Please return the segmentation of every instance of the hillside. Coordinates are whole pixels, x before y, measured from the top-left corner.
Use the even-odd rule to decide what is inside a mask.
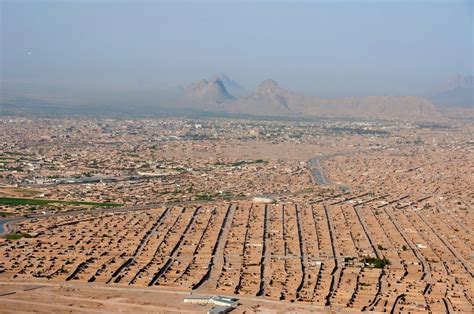
[[[343,98],[334,98],[328,99],[316,97],[290,91],[278,85],[276,81],[269,79],[261,83],[254,93],[240,99],[227,105],[227,111],[233,113],[239,113],[257,115],[301,115],[363,118],[409,120],[436,120],[442,117],[433,104],[423,98],[412,96],[378,96]]]
[[[474,76],[471,75],[467,76],[456,75],[435,89],[435,92],[430,96],[430,100],[438,106],[444,109],[452,107],[474,108]]]

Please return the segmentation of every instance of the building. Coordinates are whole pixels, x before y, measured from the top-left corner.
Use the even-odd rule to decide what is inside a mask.
[[[209,309],[208,314],[220,314],[227,313],[236,307],[236,301],[239,299],[229,297],[221,296],[202,297],[198,296],[190,296],[183,299],[184,303],[190,303],[202,305],[206,305],[211,304],[216,306]]]
[[[274,203],[275,201],[276,200],[270,197],[261,196],[257,196],[253,198],[253,202],[264,203]]]

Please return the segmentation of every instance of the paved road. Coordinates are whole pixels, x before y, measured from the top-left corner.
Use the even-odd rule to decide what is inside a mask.
[[[350,155],[350,153],[343,153],[339,154],[324,155],[312,158],[308,160],[308,164],[311,175],[311,179],[313,183],[321,185],[328,185],[332,183],[327,177],[324,172],[324,170],[320,163],[324,159],[330,158],[332,157],[346,155]],[[337,184],[337,185],[343,193],[351,191],[351,187],[347,185],[343,184]]]
[[[316,157],[314,158],[313,158],[308,161],[310,168],[312,176],[312,180],[314,184],[315,183],[322,185],[326,185],[329,184],[329,183],[324,174],[324,172],[320,164],[320,160],[324,157]]]
[[[321,160],[341,156],[350,156],[359,153],[366,152],[366,153],[393,148],[397,148],[400,146],[389,146],[391,147],[379,148],[371,148],[364,150],[360,150],[343,152],[327,154],[322,155],[312,158],[308,160],[309,167],[312,175],[312,179],[313,183],[316,183],[322,185],[326,185],[331,183],[327,178],[324,173],[324,171],[320,164]],[[339,185],[343,191],[349,191],[351,187],[343,185]]]
[[[0,219],[0,235],[10,232],[14,223],[24,220],[22,217],[18,217],[14,218]]]

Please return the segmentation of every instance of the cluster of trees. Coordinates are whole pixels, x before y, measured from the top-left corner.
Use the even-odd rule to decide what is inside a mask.
[[[390,265],[390,261],[384,257],[383,259],[374,257],[364,257],[363,260],[364,263],[374,267],[375,268],[382,268],[386,266],[386,265]]]

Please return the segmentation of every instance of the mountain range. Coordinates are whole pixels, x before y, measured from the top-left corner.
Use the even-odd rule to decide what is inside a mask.
[[[446,82],[442,84],[435,89],[430,96],[430,100],[441,108],[460,107],[474,108],[474,76],[471,75],[467,76],[456,75],[451,78]]]
[[[144,116],[152,114],[216,114],[220,115],[239,114],[262,116],[317,117],[332,117],[395,120],[424,121],[434,121],[444,118],[440,111],[456,107],[465,107],[461,110],[471,112],[474,105],[473,96],[474,76],[456,76],[438,87],[425,97],[415,96],[378,96],[331,98],[319,97],[289,90],[272,79],[267,79],[260,83],[254,91],[248,91],[225,74],[218,74],[206,79],[202,79],[183,87],[163,89],[152,88],[138,89],[66,91],[60,92],[41,89],[34,91],[18,93],[12,92],[8,94],[4,92],[0,95],[0,114],[24,114],[73,113],[133,115]]]
[[[237,99],[229,93],[226,88],[222,80],[216,78],[210,81],[203,79],[199,81],[192,84],[184,89],[184,93],[183,98],[191,105],[196,106],[200,106],[200,109],[213,110],[220,109],[219,105],[225,102],[233,101]]]
[[[189,102],[190,108],[240,114],[279,116],[315,116],[360,118],[410,120],[436,120],[442,117],[434,105],[426,99],[414,96],[378,96],[343,98],[321,98],[291,91],[280,86],[275,80],[269,79],[262,82],[254,92],[245,94],[239,98],[232,95],[229,91],[233,86],[227,87],[225,81],[219,77],[215,77],[213,81],[201,80],[184,89],[185,97]]]
[[[211,82],[213,80],[220,80],[231,95],[237,98],[240,98],[247,95],[249,92],[239,84],[235,81],[223,73],[215,75],[211,78]]]

